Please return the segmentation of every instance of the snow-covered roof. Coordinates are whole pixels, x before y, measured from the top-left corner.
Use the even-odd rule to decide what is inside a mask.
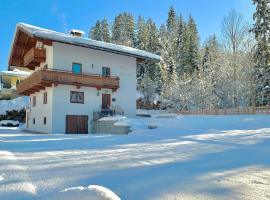
[[[138,58],[148,59],[161,60],[161,56],[141,50],[125,46],[113,44],[81,37],[71,36],[73,35],[58,32],[46,29],[31,25],[23,23],[18,23],[17,25],[17,29],[20,28],[27,32],[29,34],[35,37],[54,41],[62,42],[74,45],[78,45],[87,47],[100,50],[121,54]]]
[[[31,73],[32,72],[23,71],[16,69],[12,70],[14,71],[1,71],[0,74],[1,75],[13,76],[22,77],[26,77],[30,75]]]

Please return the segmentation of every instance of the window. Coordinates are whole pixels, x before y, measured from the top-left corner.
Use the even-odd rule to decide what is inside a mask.
[[[110,68],[106,67],[102,67],[102,76],[109,77],[110,75]]]
[[[35,124],[35,118],[33,118],[33,124]]]
[[[82,72],[82,64],[78,63],[72,63],[72,72],[77,74],[81,74]]]
[[[35,107],[36,105],[36,96],[33,96],[32,106]]]
[[[47,92],[44,92],[43,95],[43,104],[47,104]]]
[[[82,92],[71,91],[70,94],[70,103],[79,103],[83,104],[84,102],[84,93]]]
[[[46,121],[46,117],[44,117],[43,120],[44,125],[46,125],[47,119]]]

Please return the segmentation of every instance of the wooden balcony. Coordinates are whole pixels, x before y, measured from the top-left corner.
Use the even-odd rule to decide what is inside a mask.
[[[48,69],[41,69],[31,74],[28,78],[21,82],[17,87],[17,93],[21,95],[29,96],[31,94],[45,89],[45,87],[51,87],[53,83],[56,85],[60,84],[67,85],[73,85],[79,88],[83,86],[88,87],[94,87],[98,89],[104,88],[107,89],[111,89],[115,92],[119,87],[119,77],[104,77],[100,75],[90,74],[82,73],[84,74],[76,74],[69,71],[65,71]]]
[[[46,50],[44,49],[31,48],[24,56],[23,59],[24,67],[33,68],[36,66],[39,66],[41,62],[45,62],[46,60]]]

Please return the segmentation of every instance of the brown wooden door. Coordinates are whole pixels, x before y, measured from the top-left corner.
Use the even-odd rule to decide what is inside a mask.
[[[106,109],[110,107],[111,105],[111,95],[109,94],[102,94],[102,109]]]
[[[67,115],[66,118],[66,134],[88,134],[88,116],[86,115]]]

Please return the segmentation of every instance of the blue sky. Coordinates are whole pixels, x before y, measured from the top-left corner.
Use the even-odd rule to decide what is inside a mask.
[[[136,17],[140,15],[153,18],[158,25],[165,22],[167,15],[168,8],[173,5],[178,13],[182,13],[186,18],[191,13],[197,22],[200,35],[202,41],[211,34],[215,33],[218,35],[220,31],[220,25],[223,18],[232,8],[243,14],[248,21],[252,22],[252,16],[254,8],[250,0],[94,0],[78,0],[74,1],[68,0],[12,0],[1,0],[0,5],[0,70],[7,70],[7,62],[10,45],[17,22],[23,22],[50,29],[62,32],[68,32],[68,30],[74,28],[83,30],[88,33],[90,26],[98,19],[107,18],[110,22],[119,13],[124,11],[131,12]]]

